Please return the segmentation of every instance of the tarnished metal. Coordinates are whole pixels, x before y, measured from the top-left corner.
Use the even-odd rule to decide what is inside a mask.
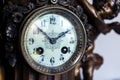
[[[120,0],[93,0],[93,4],[91,4],[87,1],[89,0],[5,0],[1,0],[2,2],[0,5],[2,4],[3,7],[0,7],[0,14],[2,14],[2,16],[0,16],[0,22],[1,20],[0,27],[0,47],[1,45],[0,56],[1,56],[5,56],[2,58],[0,57],[0,59],[2,66],[2,68],[0,64],[0,80],[5,80],[3,75],[7,76],[6,80],[81,80],[81,76],[79,75],[83,74],[83,76],[84,80],[93,80],[93,77],[94,69],[98,69],[103,63],[103,59],[102,56],[99,55],[99,53],[94,53],[93,51],[95,46],[94,45],[94,41],[96,40],[100,33],[106,34],[113,30],[118,34],[120,34],[120,21],[116,22],[109,23],[105,23],[104,20],[106,19],[110,20],[116,17],[117,17],[120,12]],[[73,70],[70,71],[65,73],[66,74],[50,76],[39,73],[32,70],[26,63],[19,53],[19,49],[18,40],[19,33],[18,32],[20,28],[20,26],[22,22],[29,13],[33,10],[39,7],[46,6],[47,6],[50,5],[62,6],[70,10],[79,16],[83,23],[86,29],[88,36],[88,44],[85,55],[83,58],[83,60],[78,63]],[[83,73],[80,73],[80,67],[83,71]],[[10,64],[11,66],[7,65]],[[4,7],[3,5],[4,3]]]
[[[103,59],[102,56],[98,55],[100,54],[96,54],[93,52],[94,46],[94,42],[100,33],[101,33],[105,34],[111,32],[109,31],[113,30],[117,33],[120,34],[120,23],[119,23],[120,21],[116,22],[113,22],[108,24],[104,22],[104,19],[108,19],[109,20],[114,18],[117,17],[120,11],[120,0],[93,0],[93,5],[91,4],[86,0],[78,0],[81,5],[82,5],[84,9],[87,14],[89,22],[93,25],[93,28],[90,38],[92,41],[93,42],[86,51],[87,56],[86,61],[82,63],[80,61],[81,66],[80,65],[78,65],[83,68],[83,72],[84,80],[93,80],[93,75],[94,69],[98,69],[102,64],[103,63]],[[77,73],[79,73],[78,71]]]

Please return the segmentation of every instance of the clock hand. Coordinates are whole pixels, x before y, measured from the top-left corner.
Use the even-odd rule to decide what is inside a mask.
[[[55,44],[58,39],[62,37],[71,30],[66,30],[68,31],[62,32],[58,35],[59,36],[55,38],[51,38],[50,41],[51,44]]]
[[[51,38],[47,35],[46,31],[45,33],[42,29],[40,29],[35,23],[36,27],[38,27],[39,31],[43,33],[50,42]]]
[[[45,33],[42,29],[40,29],[35,23],[36,27],[38,27],[39,31],[43,33],[49,41],[51,44],[55,44],[56,42],[56,38],[51,38],[47,35],[46,31]]]
[[[42,33],[44,34],[51,44],[55,44],[58,39],[62,37],[67,33],[71,30],[64,31],[66,32],[62,32],[57,36],[59,37],[54,38],[50,38],[47,34],[46,32],[45,32],[41,29],[35,24]]]
[[[46,34],[48,33],[46,33],[41,29],[39,27],[39,29],[47,38],[51,44],[55,44],[57,39],[55,38],[51,38]]]
[[[66,30],[68,31],[62,32],[58,35],[59,36],[55,38],[56,40],[62,37],[70,31],[71,30]]]

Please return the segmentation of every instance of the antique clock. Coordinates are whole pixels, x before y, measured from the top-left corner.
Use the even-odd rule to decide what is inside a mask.
[[[41,73],[46,75],[50,75],[52,76],[58,74],[56,75],[61,75],[68,72],[69,71],[75,67],[77,63],[84,60],[83,55],[85,58],[85,51],[89,45],[90,43],[89,37],[92,27],[89,23],[88,25],[87,17],[84,13],[83,8],[78,4],[76,0],[69,1],[65,0],[38,0],[32,1],[34,0],[26,1],[28,0],[18,1],[12,0],[7,2],[3,9],[3,26],[5,26],[4,31],[5,31],[4,35],[5,47],[6,57],[8,61],[7,61],[10,65],[16,69],[15,71],[17,78],[21,74],[25,72],[21,70],[26,67],[26,66],[30,68],[30,72],[32,69],[36,74]],[[11,69],[9,69],[5,72],[9,73],[11,71],[7,71]],[[24,79],[21,77],[19,77],[20,80]],[[5,67],[9,67],[6,64]],[[21,68],[19,67],[22,66]]]
[[[93,54],[94,42],[97,37],[100,33],[108,33],[112,29],[119,34],[120,32],[119,26],[119,22],[113,22],[109,24],[104,23],[104,19],[111,19],[117,16],[120,10],[119,4],[119,0],[113,0],[97,1],[97,2],[93,0],[93,4],[91,4],[86,0],[0,0],[0,56],[0,79],[3,80],[81,80],[80,71],[81,67],[83,71],[83,76],[84,80],[93,80],[93,73],[94,69],[98,68],[103,62],[103,58],[97,54]],[[91,23],[94,27],[90,26]]]
[[[69,10],[62,7],[56,6],[46,6],[46,7],[35,9],[25,20],[22,26],[22,29],[20,33],[20,41],[22,53],[25,59],[32,68],[39,72],[47,74],[52,74],[61,73],[65,71],[67,71],[73,67],[81,58],[82,57],[86,47],[86,33],[83,24],[77,15],[72,12]]]

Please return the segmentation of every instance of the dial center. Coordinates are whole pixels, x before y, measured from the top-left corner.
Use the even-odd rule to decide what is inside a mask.
[[[51,38],[49,42],[52,44],[56,44],[56,38]]]

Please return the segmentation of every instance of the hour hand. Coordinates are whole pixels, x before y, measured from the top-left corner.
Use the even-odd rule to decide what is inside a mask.
[[[71,30],[66,30],[68,31],[62,32],[60,33],[56,39],[58,39],[64,36],[66,35],[64,34],[66,34]]]

